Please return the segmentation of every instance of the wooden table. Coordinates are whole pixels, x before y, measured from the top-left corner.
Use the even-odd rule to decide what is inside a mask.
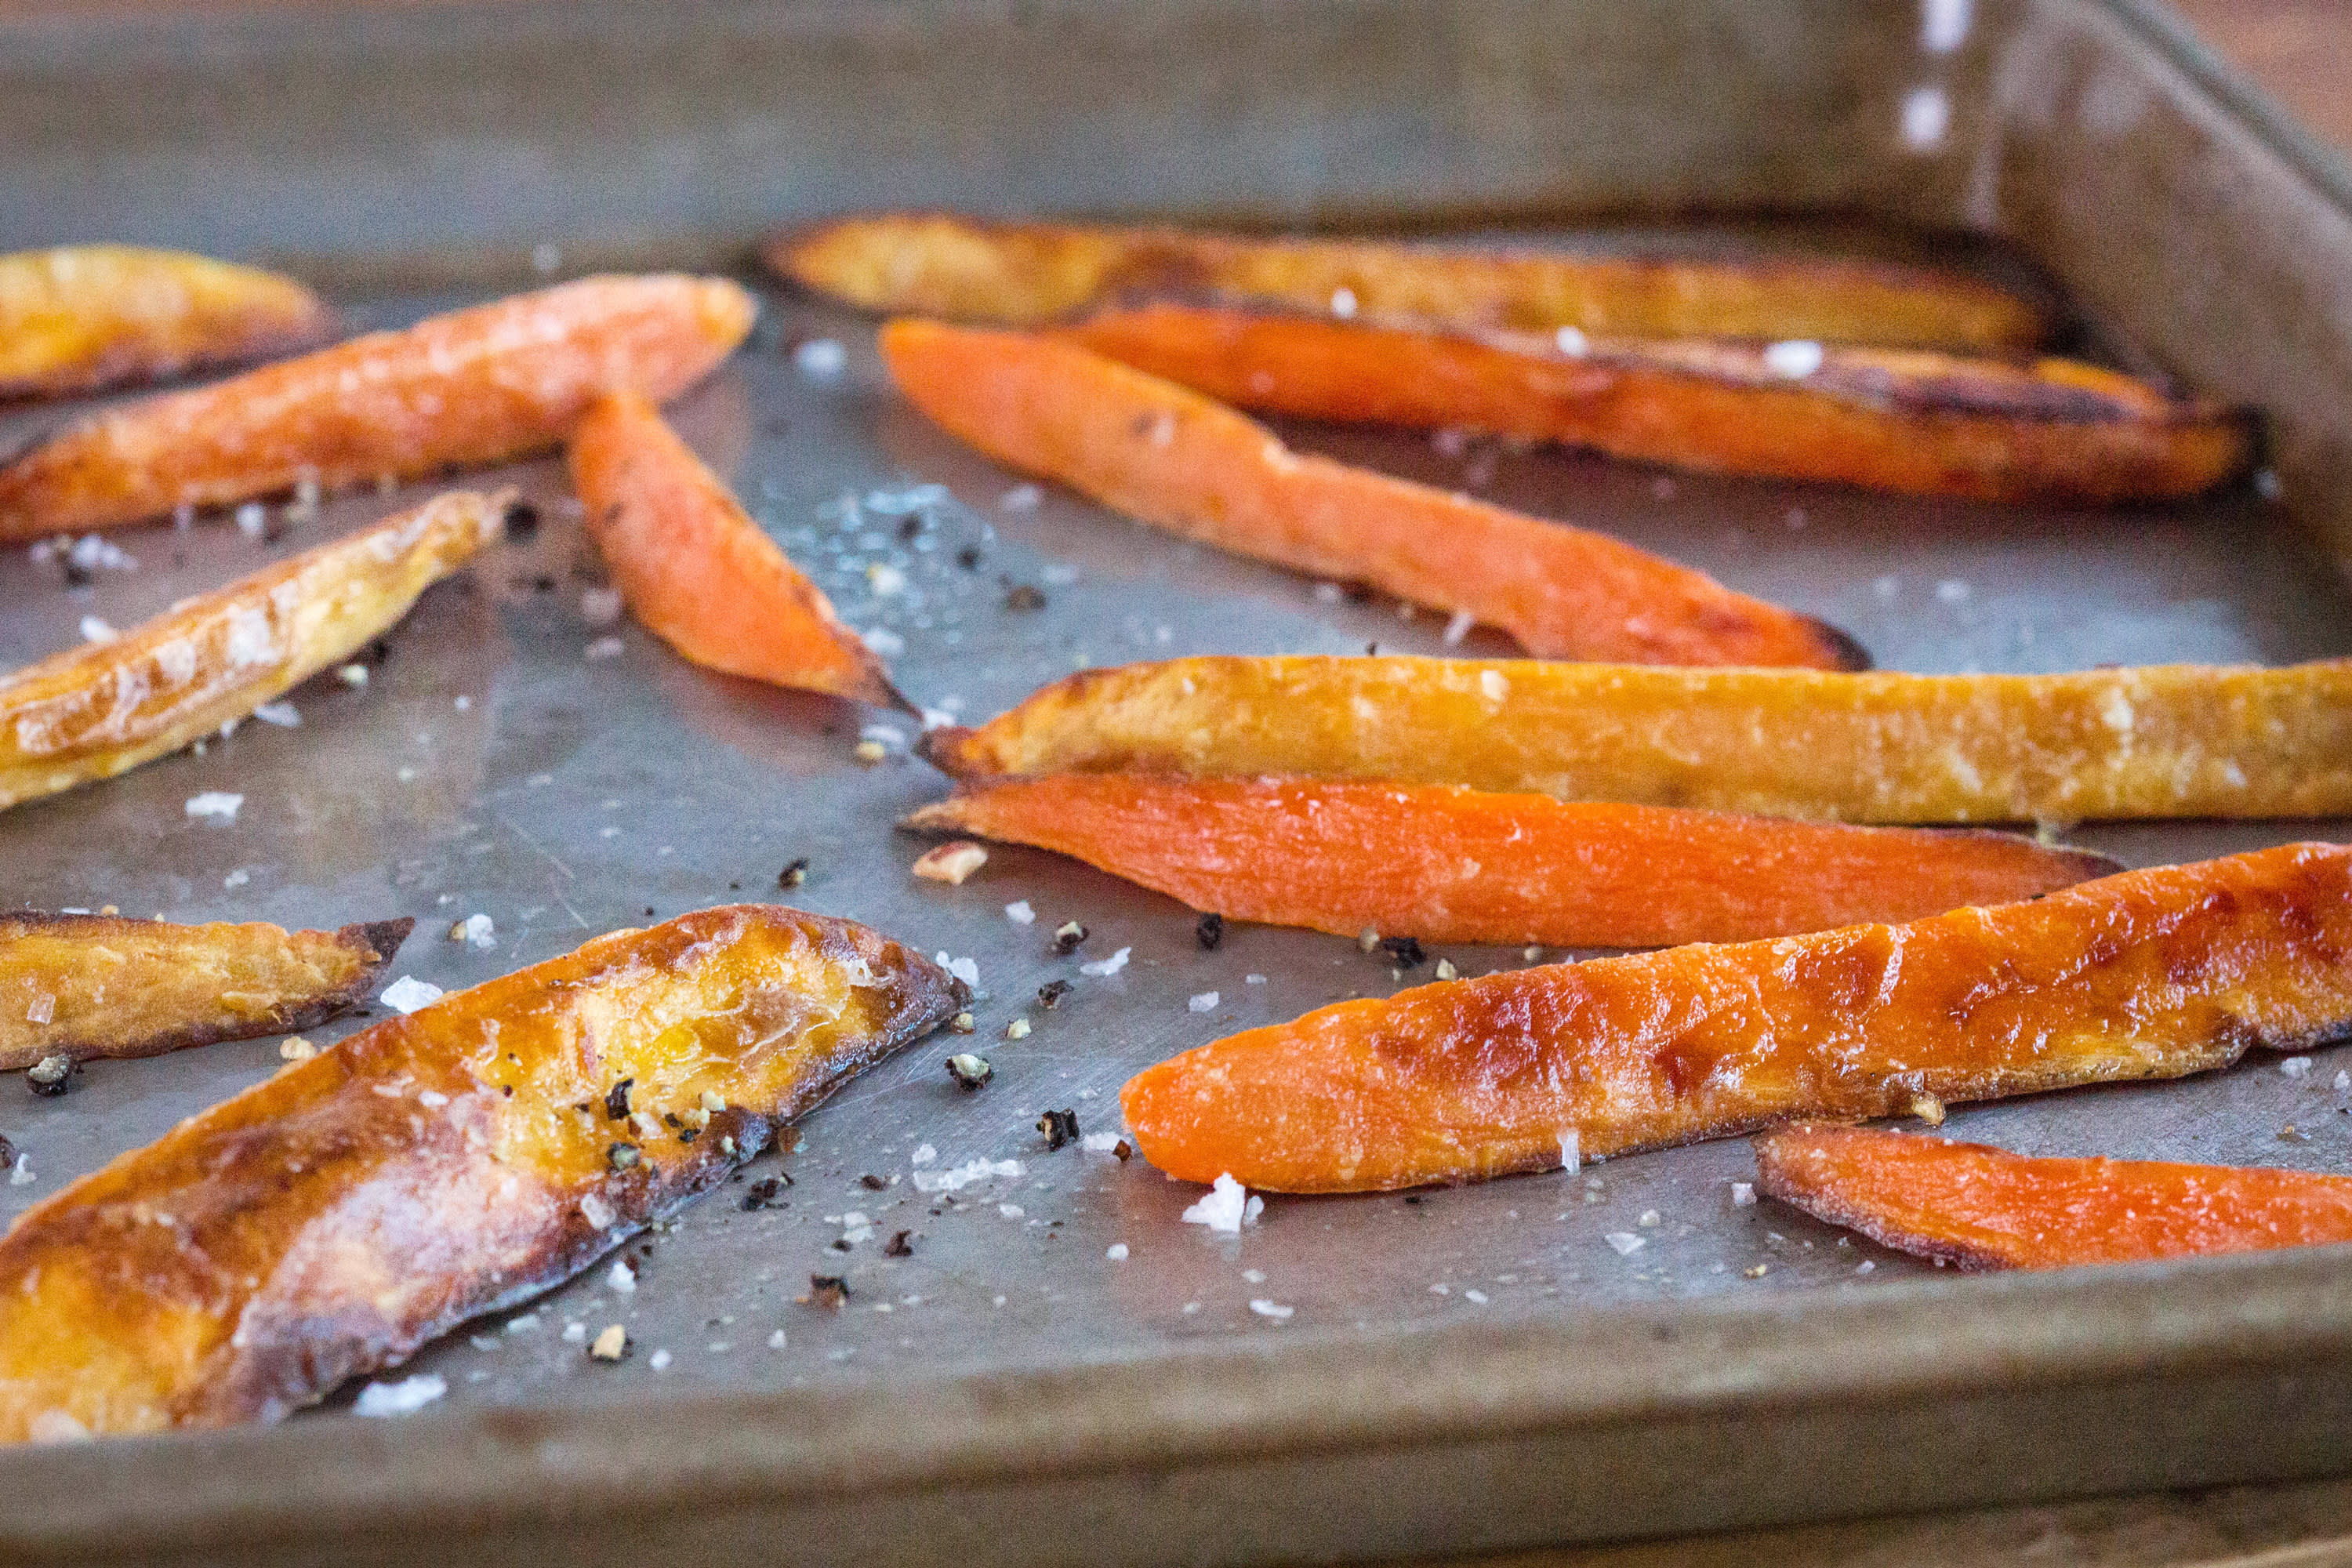
[[[2352,1568],[2352,1479],[2294,1487],[2269,1487],[2097,1500],[2055,1507],[2001,1510],[1478,1559],[1459,1568],[1729,1568],[1769,1563],[1778,1568]],[[2352,158],[2352,0],[2171,0],[2203,37],[2333,148]]]

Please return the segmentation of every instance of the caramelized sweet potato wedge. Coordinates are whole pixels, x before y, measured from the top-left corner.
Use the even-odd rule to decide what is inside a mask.
[[[1363,581],[1404,598],[1501,626],[1538,656],[1649,663],[1859,668],[1868,658],[1850,637],[1812,618],[1734,593],[1706,576],[1603,535],[1519,514],[1462,496],[1288,449],[1266,428],[1202,395],[1066,343],[1031,334],[981,331],[909,320],[887,323],[879,340],[891,376],[911,403],[947,430],[1008,465],[1066,483],[1112,508],[1188,538],[1315,574]]]
[[[1082,672],[1048,687],[979,729],[940,728],[923,738],[926,755],[958,778],[1132,771],[1243,777],[1278,774],[1369,778],[1786,816],[1881,823],[2063,822],[2104,818],[2305,816],[2352,814],[2352,660],[2280,668],[2158,666],[2045,675],[1932,675],[1743,669],[1718,670],[1413,658],[1209,657]]]
[[[886,706],[909,708],[891,685],[884,663],[836,616],[828,599],[751,520],[729,490],[667,426],[649,398],[616,392],[593,404],[572,436],[568,453],[574,487],[586,510],[586,525],[630,609],[640,621],[692,662],[724,672]]]
[[[1144,1070],[1122,1089],[1122,1108],[1137,1147],[1171,1176],[1204,1183],[1229,1173],[1247,1186],[1301,1193],[1389,1189],[1555,1168],[1568,1153],[1608,1155],[1738,1133],[1793,1117],[1865,1117],[2099,1082],[2177,1077],[2229,1065],[2251,1047],[2299,1049],[2352,1035],[2352,848],[2305,843],[2185,866],[2125,872],[2024,902],[1958,910],[1906,925],[1867,925],[1741,944],[1699,944],[1422,986],[1384,1000],[1348,1001],[1202,1047]]]
[[[332,314],[311,290],[287,278],[187,253],[94,244],[0,256],[0,398],[70,395],[288,353],[320,342],[331,330]]]
[[[185,1047],[299,1030],[315,1026],[362,1000],[415,925],[412,918],[344,926],[335,931],[288,931],[267,922],[181,924],[113,917],[18,913],[0,917],[0,1070],[21,1068],[57,1054],[76,1059],[150,1057]]]
[[[1465,427],[1690,468],[2002,502],[2108,504],[2191,496],[2240,474],[2252,452],[2249,422],[2216,403],[2169,398],[2144,382],[2063,359],[2019,364],[1927,352],[1786,342],[1769,348],[1700,340],[1576,342],[1523,333],[1466,333],[1398,322],[1344,321],[1220,307],[1164,303],[1102,314],[1056,334],[1128,365],[1243,408],[1317,419],[1427,428]]]
[[[347,1377],[395,1363],[466,1318],[523,1300],[571,1276],[658,1216],[719,1184],[786,1122],[854,1073],[950,1017],[965,994],[960,983],[917,954],[853,922],[772,907],[733,905],[596,939],[576,951],[370,1027],[181,1125],[27,1210],[0,1241],[0,1443],[273,1420],[327,1394]]]
[[[188,743],[232,719],[238,719],[364,645],[402,618],[424,589],[467,563],[501,528],[502,504],[471,492],[452,492],[195,598],[117,639],[58,653],[0,679],[0,807],[115,775]]]
[[[375,332],[223,381],[109,410],[37,446],[0,470],[0,541],[142,522],[189,506],[215,506],[289,490],[306,479],[328,489],[503,460],[559,444],[598,395],[630,389],[664,401],[694,384],[726,357],[749,332],[757,307],[747,290],[724,279],[674,276],[592,278],[428,319],[403,331]]]
[[[907,825],[919,830],[981,836],[1056,850],[1175,898],[1202,911],[1350,936],[1366,930],[1448,942],[1637,947],[1691,942],[1737,942],[1873,921],[1905,921],[1970,904],[2010,903],[2121,869],[2106,857],[2006,834],[1843,826],[1641,805],[1561,802],[1548,796],[1349,780],[1180,778],[1129,773],[997,780],[916,810]]]
[[[2089,1158],[2032,1158],[1990,1146],[1854,1127],[1801,1125],[1776,1129],[1754,1140],[1760,1190],[1828,1222],[1858,1231],[1881,1245],[1969,1269],[2037,1268],[2150,1260],[2352,1241],[2352,1178],[2293,1171]]]
[[[2044,313],[2013,293],[1949,272],[1856,260],[1642,258],[1355,240],[1248,237],[1168,229],[996,223],[950,215],[903,213],[846,217],[772,241],[765,253],[772,268],[813,289],[873,310],[1013,325],[1037,326],[1128,295],[1213,294],[1313,310],[1412,317],[1454,326],[1550,331],[1562,326],[1617,336],[1812,339],[2005,353],[2032,347],[2049,333]]]

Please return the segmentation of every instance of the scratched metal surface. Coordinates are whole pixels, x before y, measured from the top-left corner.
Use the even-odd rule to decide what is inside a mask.
[[[543,526],[425,596],[360,690],[326,677],[293,693],[299,729],[261,725],[91,789],[0,815],[0,886],[23,905],[322,925],[409,913],[420,923],[392,970],[453,989],[568,950],[588,935],[737,898],[774,899],[779,868],[809,858],[799,900],[979,964],[978,1036],[997,1078],[973,1095],[950,1083],[944,1035],[871,1071],[804,1121],[799,1151],[750,1169],[793,1178],[773,1206],[747,1212],[733,1185],[631,1248],[635,1288],[617,1289],[606,1268],[429,1347],[413,1364],[448,1380],[447,1405],[558,1404],[578,1394],[856,1382],[913,1370],[993,1370],[1227,1338],[1576,1314],[1623,1303],[1871,1289],[1922,1268],[1774,1205],[1734,1207],[1729,1184],[1752,1172],[1745,1143],[1730,1142],[1428,1195],[1274,1200],[1237,1240],[1178,1220],[1197,1192],[1097,1150],[1045,1151],[1033,1123],[1046,1108],[1074,1108],[1086,1132],[1117,1132],[1116,1089],[1130,1072],[1182,1047],[1334,1000],[1422,982],[1331,937],[1240,925],[1204,952],[1182,908],[1053,856],[1003,847],[961,889],[914,882],[895,818],[945,784],[906,752],[907,722],[693,670],[631,623],[594,623],[583,598],[603,581],[551,462],[472,480],[518,483],[540,503]],[[881,379],[866,320],[774,292],[753,344],[676,409],[677,424],[854,623],[881,642],[919,703],[974,720],[1086,665],[1217,651],[1440,651],[1439,621],[1150,531],[961,450],[896,400]],[[1683,476],[1549,451],[1461,450],[1379,432],[1294,428],[1300,443],[1618,534],[1850,628],[1893,668],[2032,670],[2167,659],[2284,661],[2352,652],[2346,595],[2283,516],[2249,490],[2197,506],[2106,515],[2042,514]],[[2192,1083],[2063,1095],[1954,1113],[1950,1130],[2022,1149],[2352,1169],[2352,1102],[2326,1052],[2305,1077],[2265,1058]],[[130,626],[181,597],[415,499],[350,498],[272,543],[243,537],[225,518],[114,536],[137,562],[78,588],[19,553],[0,574],[0,657],[17,663],[74,641],[84,616]],[[275,1040],[89,1067],[61,1100],[0,1081],[0,1128],[30,1157],[31,1183],[0,1187],[0,1217],[275,1069]],[[2078,837],[2138,865],[2341,832],[2341,824],[2085,827]],[[454,295],[354,300],[359,323],[404,321]],[[575,1340],[620,1322],[636,1348],[623,1365],[593,1363]],[[813,1271],[845,1277],[852,1300],[838,1313],[796,1304]],[[1019,1165],[949,1194],[921,1188],[974,1159]],[[184,803],[208,790],[244,795],[234,823],[191,818]],[[495,950],[446,941],[452,921],[490,915]],[[1517,951],[1449,949],[1466,973],[1523,962]],[[1051,956],[1047,933],[1075,917],[1092,933],[1074,956]],[[890,760],[867,769],[852,757],[861,734],[885,738]],[[1013,584],[1043,590],[1043,610],[1007,609]],[[1051,1011],[1034,997],[1053,979],[1076,983]],[[12,416],[6,439],[69,410]],[[1080,970],[1122,951],[1132,960],[1113,976]],[[839,374],[821,371],[824,342],[845,351]],[[1470,651],[1513,657],[1480,633]]]

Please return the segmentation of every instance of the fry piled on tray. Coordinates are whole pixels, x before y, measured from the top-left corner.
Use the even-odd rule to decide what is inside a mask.
[[[503,501],[455,491],[202,595],[119,637],[55,655],[0,680],[0,807],[117,774],[182,747],[257,708],[360,648],[400,619],[425,588],[469,562],[501,530]]]
[[[2023,902],[1955,911],[1903,926],[1867,925],[1741,944],[1703,945],[1498,973],[1328,1006],[1289,1024],[1255,1029],[1194,1049],[1135,1076],[1121,1095],[1136,1146],[1161,1171],[1201,1183],[1228,1173],[1249,1187],[1302,1193],[1380,1190],[1553,1168],[1579,1155],[1609,1155],[1746,1131],[1783,1119],[1879,1116],[2085,1084],[2183,1076],[2231,1064],[2249,1049],[2295,1050],[2352,1037],[2352,848],[2298,845],[2190,865],[2126,872]]]
[[[1746,940],[1870,921],[1906,921],[1962,906],[2027,899],[2122,868],[2104,857],[2004,834],[1870,828],[1348,780],[1179,778],[1135,773],[1063,774],[992,782],[919,809],[907,821],[919,830],[977,835],[1061,851],[1223,917],[1299,926],[1352,937],[1365,930],[1443,942],[1631,947]]]
[[[189,925],[97,915],[0,915],[0,1070],[28,1068],[47,1058],[141,1058],[223,1041],[288,1033],[322,1023],[364,998],[415,924],[407,918],[297,932],[262,922]]]
[[[562,445],[596,396],[623,390],[666,401],[700,380],[746,337],[757,309],[747,290],[723,279],[660,276],[593,278],[430,319],[401,331],[377,332],[211,384],[108,410],[52,437],[0,469],[0,541],[120,526],[315,485],[328,491],[436,473],[446,467],[491,463]]]
[[[2051,329],[2046,313],[2012,293],[1951,272],[1860,261],[1655,259],[1455,247],[1380,241],[1244,237],[1171,229],[992,223],[948,214],[881,214],[844,219],[770,243],[770,266],[809,288],[874,311],[1034,327],[1139,294],[1214,294],[1319,311],[1414,318],[1454,326],[1552,331],[1562,326],[1622,336],[1808,339],[2007,353],[2036,346]]]
[[[950,432],[1019,469],[1060,480],[1133,517],[1202,542],[1318,574],[1359,580],[1403,597],[1503,627],[1537,656],[1653,663],[1864,668],[1868,658],[1850,637],[1816,620],[1728,591],[1711,579],[1610,539],[1287,448],[1261,426],[1183,388],[1053,340],[902,320],[882,329],[881,350],[896,384],[913,404]]]
[[[328,334],[332,315],[312,291],[288,278],[184,253],[116,246],[80,246],[0,256],[0,398],[76,395],[257,359],[310,346]]]
[[[586,510],[586,525],[634,615],[693,662],[725,672],[887,706],[905,708],[880,659],[836,616],[829,601],[753,523],[726,488],[666,425],[651,401],[634,393],[609,394],[591,407],[570,441],[570,467],[575,489]]]
[[[2090,1158],[2027,1158],[1993,1147],[1851,1127],[1797,1125],[1775,1130],[1754,1140],[1760,1190],[1824,1220],[1857,1230],[1882,1245],[1966,1268],[2044,1268],[2092,1263],[2130,1262],[2352,1241],[2352,1178],[2296,1171]]]
[[[769,1143],[775,1131],[850,1076],[946,1021],[964,1002],[962,984],[919,955],[855,923],[769,907],[736,905],[602,937],[573,952],[378,1025],[185,1122],[26,1212],[0,1241],[0,1443],[282,1418],[355,1373],[394,1363],[470,1315],[530,1296],[574,1274],[665,1213],[712,1188]]]
[[[1056,335],[1095,353],[1234,405],[1265,414],[1424,429],[1466,428],[1690,468],[1991,501],[2109,504],[2194,495],[2242,473],[2252,452],[2252,430],[2243,417],[2210,401],[2168,398],[2142,382],[2078,362],[1971,360],[1925,351],[1782,342],[1767,346],[1699,339],[1648,342],[1454,331],[1167,303],[1102,313]]]

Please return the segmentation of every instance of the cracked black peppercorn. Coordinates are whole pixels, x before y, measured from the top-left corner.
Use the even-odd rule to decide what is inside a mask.
[[[1206,951],[1215,951],[1221,944],[1224,932],[1224,919],[1219,912],[1210,911],[1201,915],[1196,925],[1196,938],[1201,948]]]
[[[634,1077],[623,1079],[613,1085],[604,1100],[604,1113],[610,1121],[625,1121],[631,1114],[630,1093],[634,1081]]]
[[[1081,923],[1074,920],[1064,924],[1053,933],[1052,951],[1055,956],[1067,956],[1088,939],[1089,931]]]
[[[892,1258],[904,1258],[912,1256],[911,1237],[913,1234],[910,1230],[902,1229],[896,1232],[881,1249],[883,1256]]]
[[[1055,979],[1040,987],[1037,992],[1037,999],[1041,1006],[1049,1010],[1057,1007],[1059,1001],[1073,989],[1072,983],[1066,979]]]
[[[1410,936],[1383,937],[1378,945],[1391,956],[1400,966],[1410,969],[1418,966],[1426,960],[1424,951],[1416,938]]]
[[[1047,1110],[1036,1124],[1039,1131],[1045,1137],[1048,1150],[1055,1151],[1079,1140],[1080,1131],[1075,1109]]]
[[[811,1273],[809,1293],[801,1299],[803,1303],[837,1310],[849,1300],[851,1292],[845,1279],[837,1276],[827,1276]]]
[[[779,888],[791,889],[801,887],[807,881],[810,864],[808,857],[799,857],[789,863],[778,876]]]

